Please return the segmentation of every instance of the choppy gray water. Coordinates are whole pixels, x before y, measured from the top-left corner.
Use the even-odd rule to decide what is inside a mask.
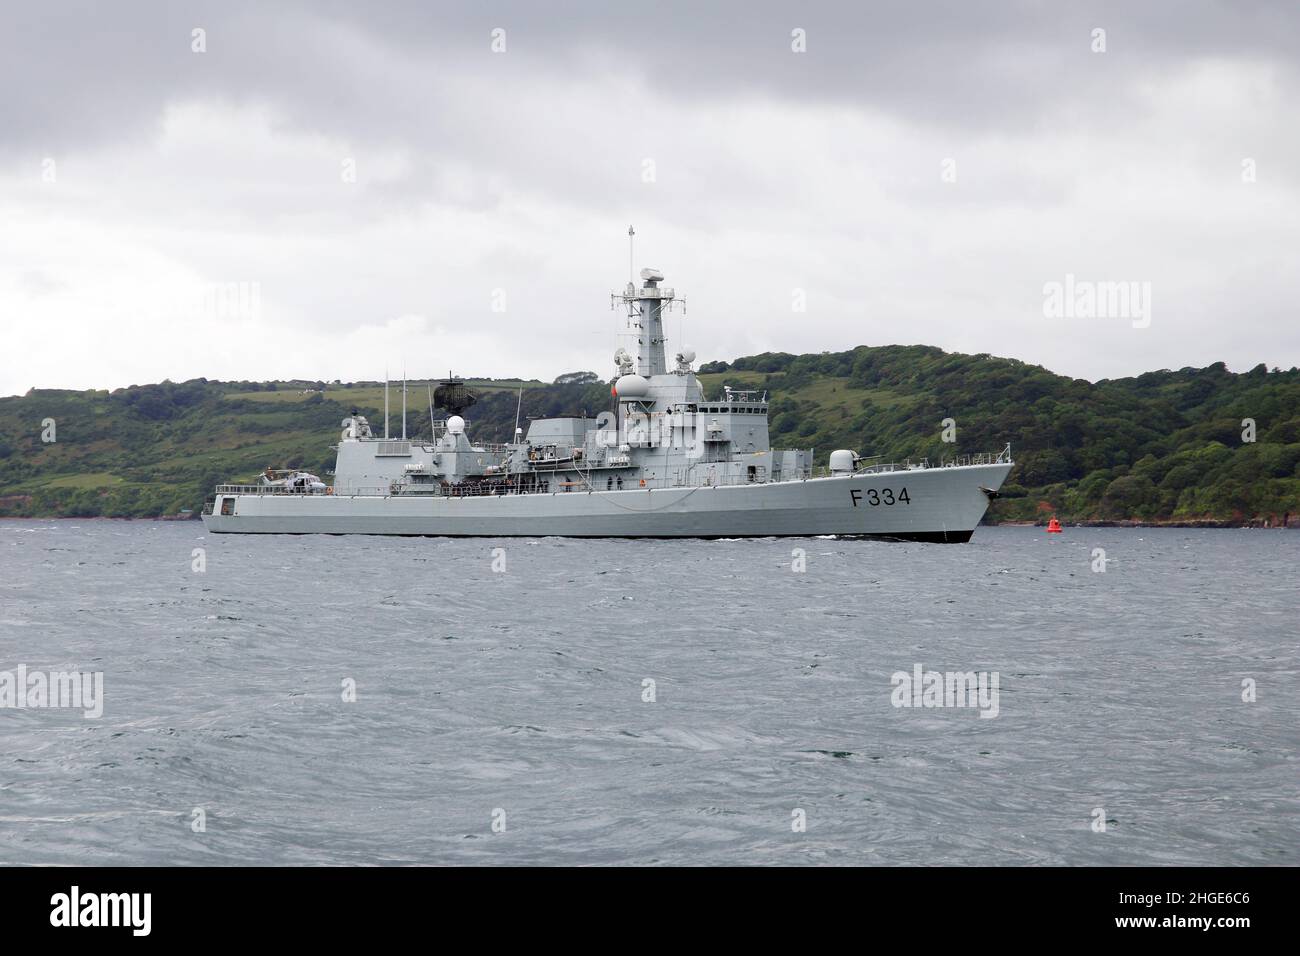
[[[197,523],[0,521],[0,669],[103,671],[105,705],[98,721],[71,709],[0,709],[0,863],[227,864],[421,863],[1294,864],[1300,861],[1297,534],[1287,532],[1081,529],[1050,537],[1035,529],[980,529],[968,546],[810,540],[703,542],[208,536]],[[924,669],[999,672],[999,713],[893,707],[891,673]],[[1091,571],[1095,546],[1110,558],[1105,574]],[[795,547],[807,550],[807,572],[791,571]],[[493,547],[505,547],[505,573],[493,572]],[[193,571],[193,548],[206,548],[206,571]],[[1244,679],[1256,681],[1257,701],[1242,702]],[[1104,809],[1106,832],[1093,832],[1094,808]],[[193,832],[194,809],[205,811],[206,832]],[[795,810],[805,811],[807,832],[792,831]],[[343,701],[344,680],[355,680],[357,701]]]

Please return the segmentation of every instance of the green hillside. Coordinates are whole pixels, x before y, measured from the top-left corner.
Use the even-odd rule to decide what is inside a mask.
[[[815,355],[766,354],[701,367],[701,378],[711,396],[724,384],[769,390],[774,447],[816,447],[818,462],[839,446],[894,460],[996,451],[1010,440],[1018,464],[989,520],[1037,520],[1051,513],[1072,521],[1158,521],[1277,524],[1300,515],[1300,370],[1231,373],[1221,364],[1094,383],[1063,377],[1016,360],[946,353],[930,346],[889,346]],[[250,479],[268,465],[329,472],[340,420],[355,406],[382,428],[383,384],[222,383],[197,380],[104,391],[33,390],[24,396],[0,399],[0,516],[168,516],[198,509],[217,481]],[[523,384],[523,417],[598,413],[609,407],[608,383],[556,384],[474,379],[482,399],[469,416],[479,440],[507,441],[514,424],[519,385]],[[421,382],[408,393],[408,434],[429,434],[427,395]],[[941,442],[942,421],[956,420],[956,443]],[[41,441],[45,419],[54,419],[56,442]],[[1255,442],[1243,441],[1243,418],[1255,420]]]

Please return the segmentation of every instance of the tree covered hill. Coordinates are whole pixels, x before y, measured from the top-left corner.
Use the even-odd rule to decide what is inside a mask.
[[[1090,383],[1010,359],[949,353],[925,346],[888,346],[812,355],[770,353],[701,366],[701,378],[711,396],[725,385],[770,391],[773,447],[816,447],[819,463],[840,446],[891,460],[928,458],[933,462],[970,452],[995,451],[1011,441],[1017,465],[989,520],[1035,520],[1054,512],[1064,520],[1271,523],[1300,520],[1300,369],[1231,373],[1221,364]],[[331,469],[340,421],[354,406],[382,429],[382,384],[208,382],[201,379],[104,391],[33,390],[24,396],[0,399],[0,515],[151,516],[196,512],[217,481],[247,480],[266,467],[302,467],[322,474]],[[475,380],[482,399],[468,414],[476,439],[506,442],[513,429],[521,383],[523,418],[600,412],[610,407],[609,386],[590,374],[571,373],[554,383]],[[408,390],[408,435],[429,435],[427,391],[422,381]],[[393,389],[392,430],[400,432],[400,389]],[[955,442],[942,441],[947,418],[955,424]]]
[[[1222,363],[1094,383],[1056,375],[1039,366],[990,356],[953,354],[925,346],[891,346],[820,355],[766,354],[706,367],[713,375],[743,372],[773,391],[773,444],[798,436],[802,444],[814,440],[823,454],[835,447],[856,448],[891,459],[929,457],[932,461],[962,453],[996,450],[1010,440],[1017,463],[1003,495],[990,511],[992,520],[1029,520],[1053,513],[1067,520],[1211,521],[1228,523],[1277,522],[1300,513],[1300,370],[1268,371],[1263,364],[1243,374],[1230,373]],[[956,422],[956,444],[941,441],[943,419]],[[1245,419],[1254,420],[1253,435],[1246,434]]]

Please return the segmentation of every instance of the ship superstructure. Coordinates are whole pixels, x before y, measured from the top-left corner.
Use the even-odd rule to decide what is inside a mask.
[[[250,485],[219,485],[203,515],[206,526],[213,532],[332,533],[511,536],[723,537],[838,534],[943,541],[966,541],[1012,467],[1010,451],[931,465],[928,461],[896,463],[865,462],[852,450],[833,451],[825,475],[813,474],[814,449],[771,449],[766,393],[723,387],[719,395],[707,397],[693,368],[695,353],[684,348],[667,361],[663,315],[682,302],[657,269],[642,269],[640,287],[633,282],[611,296],[612,307],[625,309],[635,353],[621,347],[615,352],[611,410],[597,416],[536,419],[504,445],[471,441],[464,413],[474,404],[474,393],[454,378],[441,383],[430,402],[450,414],[433,422],[430,438],[380,438],[357,410],[343,420],[332,486],[308,475]]]

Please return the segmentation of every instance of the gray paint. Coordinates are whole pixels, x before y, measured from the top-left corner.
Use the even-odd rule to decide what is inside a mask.
[[[502,447],[471,443],[459,419],[436,423],[431,441],[375,439],[363,416],[344,419],[333,487],[328,494],[273,494],[261,489],[218,490],[214,505],[202,516],[208,529],[220,533],[344,533],[511,536],[711,537],[838,534],[843,535],[969,536],[987,509],[986,489],[998,490],[1012,467],[1009,454],[984,464],[950,467],[906,466],[820,478],[811,477],[812,449],[770,449],[766,394],[725,389],[722,395],[707,400],[687,354],[679,354],[671,370],[665,360],[660,309],[675,293],[658,287],[659,273],[643,269],[644,286],[617,294],[637,322],[638,368],[648,382],[647,394],[619,396],[619,416],[534,420],[525,439]],[[617,372],[627,371],[628,357],[616,357]]]

